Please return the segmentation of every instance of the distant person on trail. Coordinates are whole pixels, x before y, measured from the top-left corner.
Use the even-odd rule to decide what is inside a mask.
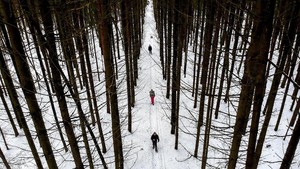
[[[151,138],[153,145],[153,150],[154,148],[157,153],[157,142],[159,142],[159,137],[156,132],[154,132],[151,137]]]
[[[151,100],[151,104],[154,105],[154,102],[155,92],[151,89],[149,93],[150,95]]]
[[[152,54],[152,46],[150,45],[149,44],[148,49],[149,53]]]

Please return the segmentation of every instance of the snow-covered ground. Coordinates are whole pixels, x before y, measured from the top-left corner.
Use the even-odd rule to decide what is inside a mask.
[[[126,168],[143,169],[192,169],[201,167],[201,158],[202,156],[204,127],[202,127],[201,136],[198,153],[198,159],[193,157],[195,146],[196,124],[198,108],[194,109],[190,94],[186,95],[182,89],[180,108],[180,113],[183,117],[180,121],[179,145],[178,150],[175,150],[175,136],[170,133],[171,129],[170,120],[170,100],[166,100],[166,81],[163,80],[159,55],[159,40],[155,24],[152,1],[146,7],[143,44],[141,50],[141,56],[139,62],[139,74],[138,85],[136,89],[136,105],[134,109],[133,124],[134,131],[132,135],[124,139],[128,144],[128,140],[136,147],[135,158],[126,162]],[[216,129],[211,131],[210,146],[208,154],[208,163],[207,168],[217,168],[221,169],[226,168],[231,144],[231,140],[235,119],[233,117],[236,112],[230,104],[237,106],[238,97],[231,100],[232,102],[228,104],[221,101],[221,105],[220,114],[218,119],[213,119],[213,126]],[[286,131],[286,127],[290,118],[290,114],[286,113],[280,126],[280,131],[274,132],[274,125],[277,118],[275,113],[271,121],[260,162],[258,168],[263,169],[270,168],[275,169],[279,168],[289,140],[289,136],[284,142],[283,137]],[[158,144],[158,154],[153,150],[150,136],[154,131],[158,133],[161,141]],[[192,84],[191,74],[193,68],[191,63],[188,67],[187,77],[182,79],[183,86],[187,86]],[[248,135],[243,137],[241,155],[245,158]],[[155,90],[156,94],[155,101],[155,105],[150,105],[149,89]],[[299,152],[295,156],[294,163],[290,168],[295,169],[300,168],[300,163],[295,159],[299,159]],[[147,49],[149,44],[153,46],[153,54],[149,54]],[[237,92],[234,94],[239,94],[239,87],[233,87],[231,92]],[[274,110],[279,110],[281,103],[279,98]],[[189,53],[189,58],[193,59],[194,53]],[[244,168],[244,165],[237,164],[237,168]],[[290,105],[289,103],[286,107],[287,111]],[[245,163],[246,159],[239,161]],[[228,116],[227,111],[232,115]],[[278,97],[283,97],[280,93]],[[224,133],[220,130],[224,129]]]
[[[120,112],[123,124],[122,129],[125,164],[125,169],[189,169],[200,168],[202,155],[204,132],[205,126],[201,130],[201,136],[198,153],[198,158],[193,157],[195,146],[195,136],[196,132],[198,107],[193,109],[193,100],[190,93],[186,94],[184,88],[181,95],[180,112],[181,118],[179,124],[180,128],[179,137],[179,145],[178,150],[175,150],[175,136],[170,133],[171,129],[170,120],[170,100],[166,99],[166,81],[163,80],[159,55],[159,40],[155,24],[152,1],[149,1],[146,10],[142,45],[140,57],[138,61],[139,69],[139,76],[136,89],[136,103],[133,109],[133,118],[132,133],[127,132],[126,117],[126,96],[124,87],[126,87],[124,81],[122,96],[119,96],[120,102],[123,107]],[[221,107],[219,119],[213,119],[213,124],[214,130],[211,131],[210,146],[208,156],[208,163],[207,168],[217,168],[221,169],[226,168],[231,141],[233,126],[235,122],[233,117],[236,111],[230,105],[231,103],[237,105],[238,97],[236,100],[232,99],[230,104],[221,103]],[[3,140],[0,138],[0,145],[6,156],[9,162],[13,162],[12,167],[20,169],[34,168],[34,161],[31,157],[26,139],[22,136],[14,137],[9,125],[5,112],[0,115],[2,122],[0,125],[5,134],[9,144],[10,150],[6,150]],[[288,117],[284,116],[281,125],[283,129],[274,133],[272,125],[269,130],[269,136],[266,140],[266,144],[271,145],[263,150],[262,159],[259,169],[263,169],[270,168],[275,169],[279,168],[282,159],[290,137],[285,141],[277,135],[284,136]],[[110,115],[104,111],[100,111],[108,147],[108,151],[105,155],[109,168],[114,168],[113,157],[110,122]],[[62,150],[58,151],[56,150],[62,147],[60,142],[53,137],[53,132],[50,138],[55,151],[60,153],[56,155],[60,168],[68,169],[75,168],[70,153],[64,154]],[[160,138],[158,145],[158,153],[153,150],[150,138],[153,132],[157,132]],[[192,84],[191,74],[193,68],[191,63],[188,67],[187,77],[182,79],[183,86],[188,87]],[[299,157],[299,149],[294,160],[293,169],[300,168]],[[151,105],[149,93],[150,89],[155,90],[155,104]],[[97,156],[97,154],[92,147],[93,155],[96,156],[96,168],[101,168],[101,163]],[[244,150],[248,136],[244,136],[242,144]],[[103,95],[97,100],[100,102],[105,102],[105,95]],[[51,119],[45,119],[47,126],[51,127]],[[102,85],[96,85],[98,91],[103,91]],[[148,51],[148,45],[152,46],[152,55]],[[1,160],[0,162],[0,168],[5,168]],[[245,158],[246,152],[241,152],[242,157]],[[243,165],[237,165],[237,168],[244,168]],[[193,58],[194,54],[190,53],[189,58]],[[238,86],[235,92],[239,95]],[[280,108],[278,103],[275,110]],[[42,101],[47,100],[40,96]]]
[[[175,136],[170,134],[171,128],[169,117],[170,117],[170,112],[168,106],[170,106],[170,101],[165,99],[166,93],[166,81],[163,80],[159,55],[159,41],[154,18],[152,0],[146,7],[143,44],[141,50],[141,56],[139,60],[139,74],[138,85],[136,89],[136,104],[133,110],[134,111],[133,120],[133,134],[124,139],[126,145],[126,142],[131,141],[133,146],[137,148],[134,152],[133,159],[126,162],[126,168],[141,169],[155,169],[196,168],[199,166],[200,162],[192,158],[188,158],[191,156],[186,151],[181,148],[177,150],[174,149],[175,141]],[[160,138],[160,142],[158,144],[158,152],[155,152],[152,148],[152,143],[150,139],[153,132],[157,132]],[[151,103],[149,93],[152,88],[156,93],[154,106]],[[152,55],[148,51],[148,46],[152,45]],[[195,141],[191,141],[192,144]]]

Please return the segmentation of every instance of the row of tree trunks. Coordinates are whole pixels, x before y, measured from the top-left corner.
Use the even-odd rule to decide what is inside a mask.
[[[116,83],[116,78],[115,76],[113,59],[111,51],[111,40],[110,36],[112,36],[109,30],[111,30],[111,18],[109,17],[111,13],[110,8],[110,2],[107,0],[102,1],[98,2],[99,15],[101,19],[99,21],[99,34],[101,42],[101,48],[103,55],[104,59],[105,71],[106,87],[109,97],[110,101],[111,117],[112,126],[113,142],[115,162],[115,168],[120,169],[124,168],[124,161],[122,145],[122,141],[120,121],[120,117],[119,113]]]
[[[46,127],[43,119],[41,110],[37,101],[36,95],[35,94],[36,90],[33,81],[27,60],[26,54],[23,48],[21,35],[18,29],[17,22],[14,15],[10,13],[11,7],[7,2],[1,1],[1,8],[0,6],[2,16],[8,24],[4,26],[6,26],[10,39],[9,39],[12,48],[11,55],[14,59],[14,65],[19,75],[19,81],[26,100],[31,117],[33,121],[38,138],[47,162],[49,168],[53,169],[58,168],[48,136]]]
[[[58,48],[56,46],[54,34],[54,27],[53,23],[52,18],[49,14],[51,9],[49,8],[50,4],[46,1],[42,1],[44,2],[39,5],[40,9],[42,18],[42,22],[45,30],[46,40],[42,39],[42,34],[40,34],[40,38],[41,44],[46,44],[43,46],[49,53],[49,64],[51,69],[52,77],[52,82],[58,102],[65,129],[69,142],[76,167],[82,167],[83,165],[80,154],[78,145],[75,134],[73,130],[73,128],[69,112],[67,105],[66,97],[64,91],[61,79],[61,76],[58,67],[60,67],[58,60],[58,56],[56,48]]]
[[[206,116],[206,134],[203,136],[205,141],[203,151],[203,168],[205,168],[206,154],[209,144],[209,124],[211,123],[210,114],[204,115],[205,109],[208,113],[213,110],[215,93],[217,93],[216,101],[215,118],[218,118],[221,101],[223,97],[225,102],[230,101],[231,94],[232,80],[236,75],[234,73],[236,66],[239,73],[243,64],[244,56],[246,56],[245,66],[239,103],[230,156],[229,165],[232,169],[236,166],[241,140],[246,131],[247,124],[249,119],[250,112],[252,112],[251,119],[251,123],[246,165],[248,169],[257,167],[259,157],[261,153],[261,145],[264,141],[265,128],[258,139],[260,115],[262,111],[262,105],[265,94],[267,79],[271,64],[268,64],[268,56],[271,60],[277,38],[282,38],[281,43],[280,53],[286,57],[282,60],[279,56],[278,65],[273,82],[280,80],[282,70],[286,75],[280,87],[284,87],[287,80],[286,90],[278,120],[276,130],[280,122],[280,118],[283,110],[290,82],[296,83],[291,80],[294,71],[295,63],[295,57],[292,57],[291,47],[295,45],[294,55],[298,53],[298,46],[293,44],[295,37],[294,28],[299,26],[294,26],[291,18],[285,17],[279,21],[274,22],[277,26],[277,31],[273,32],[273,18],[277,15],[278,17],[287,10],[288,6],[279,4],[289,4],[290,10],[292,16],[298,16],[297,7],[296,3],[291,1],[287,2],[280,1],[274,2],[263,0],[256,3],[240,1],[228,1],[216,4],[217,10],[215,14],[217,17],[217,22],[209,21],[207,14],[211,11],[207,8],[214,2],[208,2],[199,0],[193,3],[193,8],[197,7],[196,14],[195,32],[190,36],[194,36],[193,51],[195,54],[192,94],[194,98],[194,108],[197,108],[198,98],[198,92],[200,92],[200,101],[198,125],[196,137],[196,144],[200,134],[200,128],[203,124],[203,121]],[[169,98],[171,88],[171,133],[175,133],[178,124],[176,119],[179,100],[176,99],[180,93],[175,86],[182,73],[175,69],[178,67],[178,45],[185,42],[186,38],[182,38],[178,42],[174,35],[179,36],[179,32],[181,28],[178,22],[178,17],[176,12],[183,8],[183,5],[178,6],[178,1],[169,1],[166,9],[155,0],[154,5],[155,17],[160,40],[160,55],[163,75],[167,82],[167,86],[166,97]],[[208,34],[205,30],[209,27],[203,23],[212,22],[211,34],[216,35],[207,38]],[[266,110],[273,111],[272,103],[276,100],[268,98],[271,103],[267,101]],[[297,103],[291,123],[292,126],[296,116],[300,104]],[[277,88],[272,88],[269,96],[276,96]],[[269,114],[266,115],[264,127],[268,127]],[[296,84],[293,96],[295,99],[298,88]],[[255,15],[248,14],[245,9],[250,9]],[[221,65],[221,77],[218,77],[218,69]],[[194,156],[197,157],[198,146],[196,145]],[[206,95],[209,95],[208,104],[206,109]],[[251,42],[245,37],[249,37],[250,33],[252,34]],[[182,12],[188,16],[189,9]],[[236,65],[236,59],[240,59],[240,64]],[[287,27],[281,29],[282,22]],[[172,69],[168,66],[171,62],[172,58]],[[206,55],[208,59],[205,60],[205,51],[207,51]],[[207,49],[212,45],[212,51]],[[285,41],[286,36],[290,41]],[[213,69],[208,72],[208,68]],[[210,61],[214,62],[210,65]]]
[[[204,46],[204,51],[202,67],[202,72],[201,81],[202,87],[200,104],[199,115],[201,119],[200,114],[204,114],[205,101],[206,99],[205,98],[207,94],[207,89],[211,87],[208,84],[212,81],[208,81],[209,65],[210,58],[211,52],[211,45],[213,37],[214,23],[216,5],[216,1],[213,0],[207,4],[207,8],[206,17],[207,18],[205,27]],[[205,169],[207,165],[207,160],[209,148],[209,139],[211,127],[212,110],[211,112],[209,108],[205,110],[207,111],[206,118],[206,122],[204,140],[203,149],[202,160],[202,164],[201,169]],[[200,133],[200,129],[199,124],[198,125],[197,132],[198,133]],[[202,123],[198,118],[198,123]],[[195,147],[195,151],[199,151],[196,149]],[[200,140],[195,140],[198,141]]]
[[[100,134],[103,154],[107,151],[103,132],[97,98],[103,95],[96,93],[97,81],[92,78],[97,73],[99,82],[101,73],[97,58],[96,44],[94,35],[95,29],[100,40],[99,45],[104,59],[105,81],[107,100],[103,102],[111,116],[113,142],[116,168],[124,168],[121,128],[122,114],[120,116],[118,98],[118,72],[124,63],[125,70],[128,118],[128,131],[132,133],[132,110],[135,104],[135,92],[134,88],[137,84],[138,72],[138,61],[141,46],[143,17],[146,0],[135,0],[128,2],[112,3],[107,0],[98,2],[68,1],[37,1],[29,0],[27,1],[0,1],[1,33],[3,40],[3,47],[0,54],[1,87],[0,96],[15,135],[19,135],[17,125],[23,130],[38,168],[43,168],[40,155],[44,153],[49,168],[58,168],[53,151],[62,151],[50,146],[52,133],[59,133],[65,152],[70,148],[76,168],[95,167],[95,160],[91,150],[95,147],[101,160],[103,168],[108,168],[94,133]],[[179,136],[181,129],[181,93],[188,91],[191,95],[195,114],[193,123],[197,127],[194,134],[196,143],[193,156],[198,158],[199,146],[203,137],[202,168],[206,168],[210,163],[210,140],[214,137],[211,133],[213,123],[212,114],[214,110],[216,121],[219,116],[231,119],[235,117],[235,123],[229,122],[226,137],[231,140],[229,148],[220,151],[225,154],[230,152],[227,160],[229,168],[235,168],[239,165],[245,165],[245,168],[257,168],[270,125],[271,117],[277,113],[274,109],[280,87],[285,91],[277,118],[275,129],[279,131],[281,119],[286,114],[284,106],[289,98],[289,90],[293,87],[291,111],[293,111],[287,133],[292,126],[298,132],[300,102],[297,96],[299,88],[300,74],[296,69],[299,51],[299,36],[297,32],[300,23],[299,2],[291,0],[283,1],[261,0],[257,2],[232,0],[219,2],[198,0],[194,1],[171,0],[162,2],[153,0],[154,11],[159,41],[159,56],[161,63],[163,78],[166,82],[166,98],[171,99],[170,118],[171,133],[175,135],[175,149],[179,148],[180,143]],[[47,93],[52,110],[51,114],[55,121],[54,127],[46,128],[43,120],[44,110],[38,100],[40,93]],[[281,168],[290,167],[299,139],[294,131]],[[229,105],[237,106],[237,111],[223,113],[222,99]],[[193,80],[189,88],[183,87],[182,79],[189,75]],[[232,102],[236,97],[232,95],[237,86],[242,88],[237,103]],[[75,102],[77,114],[71,114],[72,109],[67,106]],[[35,145],[37,141],[41,144],[43,152],[39,154]],[[248,135],[247,146],[241,144],[244,135]],[[93,68],[91,54],[95,56],[97,68]],[[265,88],[270,79],[272,84],[269,92]],[[126,56],[120,57],[121,43]],[[29,109],[30,116],[26,116],[22,109]],[[35,130],[29,130],[31,124],[35,124]],[[38,140],[32,138],[31,133],[38,136]],[[242,149],[248,151],[240,157]],[[241,159],[246,157],[246,163],[242,164]],[[94,145],[88,143],[91,137]],[[97,126],[97,129],[92,129],[90,125]],[[122,57],[126,62],[118,62]],[[267,103],[262,112],[262,104]],[[64,141],[64,131],[68,139]],[[83,148],[77,146],[82,142]],[[84,105],[88,106],[85,113]],[[20,95],[26,103],[22,102]],[[60,105],[55,109],[55,104]],[[19,85],[22,90],[18,90]]]

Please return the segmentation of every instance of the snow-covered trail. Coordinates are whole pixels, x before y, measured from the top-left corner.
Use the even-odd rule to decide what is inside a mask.
[[[139,68],[139,76],[137,81],[136,94],[136,103],[133,109],[133,133],[126,137],[130,142],[124,143],[132,145],[132,147],[126,158],[126,164],[125,168],[138,169],[183,169],[196,168],[197,164],[194,159],[190,159],[191,155],[182,148],[176,150],[174,149],[175,141],[175,136],[170,133],[171,128],[169,119],[170,115],[170,100],[166,99],[166,82],[163,78],[159,54],[159,40],[154,17],[153,5],[153,1],[149,0],[145,12],[145,21],[143,27],[143,37],[140,58],[138,61]],[[152,142],[150,138],[154,131],[159,135],[160,141],[158,144],[158,153],[152,147]],[[155,92],[155,99],[154,104],[152,106],[149,92],[152,88]],[[148,51],[148,46],[152,45],[152,55]],[[190,164],[186,163],[189,158]]]
[[[139,147],[135,161],[137,161],[130,167],[137,169],[144,168],[158,169],[162,169],[166,168],[165,155],[167,151],[163,145],[165,144],[164,134],[165,135],[169,134],[169,129],[163,127],[167,125],[167,121],[162,120],[164,114],[161,104],[164,99],[160,99],[165,96],[163,96],[161,83],[163,82],[159,58],[159,41],[154,17],[152,0],[148,4],[146,8],[143,41],[139,62],[139,78],[137,83],[139,84],[136,90],[136,105],[134,108],[134,118],[136,122],[133,124],[139,124],[132,127],[136,130],[133,134],[138,136],[138,140],[133,140],[135,147]],[[157,132],[160,138],[160,142],[158,144],[158,153],[152,148],[152,143],[150,138],[153,132]],[[156,96],[155,97],[154,106],[151,103],[149,92],[152,88],[155,92]],[[148,47],[150,44],[152,47],[152,55],[148,51]]]

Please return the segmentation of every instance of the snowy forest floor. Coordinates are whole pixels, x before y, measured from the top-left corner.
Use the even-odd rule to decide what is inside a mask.
[[[201,163],[204,133],[205,127],[201,127],[201,134],[198,152],[198,158],[193,157],[195,146],[195,139],[199,108],[193,108],[193,99],[190,93],[192,81],[193,64],[188,64],[187,71],[187,76],[183,78],[181,84],[182,88],[180,98],[179,144],[178,150],[175,150],[175,135],[171,135],[170,115],[171,117],[171,99],[166,99],[166,81],[163,80],[161,64],[159,54],[159,42],[153,10],[153,1],[150,0],[146,8],[142,45],[140,54],[137,85],[135,89],[136,97],[136,102],[132,112],[132,134],[127,131],[127,121],[126,117],[127,113],[126,87],[124,80],[120,86],[122,93],[119,97],[121,109],[122,133],[123,149],[126,169],[193,169],[201,167]],[[226,168],[231,144],[233,129],[235,122],[236,107],[238,103],[238,98],[233,98],[227,103],[221,102],[220,114],[218,119],[213,119],[207,165],[206,168],[221,169]],[[10,126],[5,113],[0,114],[1,126],[9,142],[10,150],[5,149],[3,140],[0,138],[0,146],[9,162],[13,163],[12,169],[21,169],[34,168],[34,161],[32,157],[25,137],[14,137],[12,131],[8,130]],[[290,137],[284,141],[282,139],[285,134],[289,118],[289,114],[283,118],[281,126],[278,132],[274,132],[274,126],[269,127],[268,134],[258,169],[277,169],[279,167],[287,146]],[[108,164],[108,168],[115,168],[113,155],[111,134],[110,117],[105,111],[101,111],[101,116],[103,124],[103,129],[107,139],[108,151],[104,156]],[[56,156],[61,168],[68,169],[74,168],[73,162],[70,153],[62,153],[60,140],[56,138],[56,130],[50,132],[53,148],[58,152]],[[248,135],[245,135],[242,141],[240,158],[238,162],[237,168],[244,168],[241,164],[245,162]],[[158,145],[158,153],[153,150],[150,138],[153,132],[157,132],[160,138]],[[295,156],[294,163],[291,168],[294,169],[300,168],[300,155],[298,150]],[[149,92],[152,88],[155,92],[155,104],[151,105]],[[232,89],[231,94],[238,96],[240,85],[235,85]],[[45,115],[46,123],[51,124],[46,127],[50,128],[54,126],[53,119],[46,119],[49,115]],[[194,54],[189,51],[188,56],[188,62],[193,62]],[[105,103],[106,96],[103,94],[97,101]],[[97,158],[95,168],[101,168],[101,162]],[[101,85],[97,85],[97,92],[105,93],[103,88],[99,89]],[[152,55],[148,51],[148,45],[152,46]],[[270,124],[275,124],[276,117],[271,120]],[[98,157],[93,146],[93,156]],[[40,98],[41,102],[46,102],[48,99]],[[71,103],[71,109],[76,110],[75,106]],[[4,168],[3,164],[0,160],[0,168]],[[279,109],[280,103],[274,109]],[[101,110],[106,110],[103,106]],[[124,64],[122,69],[125,69]]]
[[[126,168],[141,169],[159,169],[192,168],[197,168],[200,163],[195,159],[190,157],[191,155],[183,149],[176,150],[174,149],[175,141],[175,136],[170,134],[171,129],[170,120],[170,100],[166,100],[166,81],[163,80],[159,54],[159,41],[155,23],[152,2],[152,0],[146,7],[144,30],[143,33],[144,35],[139,62],[139,72],[138,85],[136,89],[136,104],[133,110],[133,134],[128,136],[124,139],[125,143],[123,144],[131,144],[135,148],[132,155],[132,163],[125,162],[127,163]],[[152,148],[152,143],[150,139],[153,132],[157,132],[160,138],[160,142],[158,142],[158,152],[155,152]],[[156,93],[154,106],[151,104],[149,92],[152,88]],[[148,46],[152,45],[152,55],[148,51]]]
[[[190,96],[185,94],[184,90],[191,87],[193,67],[188,67],[187,77],[182,79],[182,86],[187,87],[181,91],[180,116],[182,117],[180,121],[179,148],[175,151],[175,136],[170,133],[171,129],[170,120],[170,111],[171,99],[166,99],[166,81],[163,80],[159,54],[159,40],[154,17],[152,0],[150,1],[146,8],[143,44],[141,50],[141,56],[139,60],[139,73],[138,86],[136,89],[136,105],[134,109],[134,131],[132,136],[126,137],[124,141],[130,142],[135,149],[132,164],[127,162],[127,168],[141,169],[188,169],[199,168],[201,165],[203,136],[200,139],[200,144],[198,152],[198,158],[192,157],[195,149],[195,137],[198,108],[193,108],[193,102]],[[231,135],[233,131],[234,119],[238,98],[234,98],[228,103],[221,103],[219,119],[213,119],[213,125],[214,129],[211,133],[211,137],[207,168],[217,168],[222,169],[227,167],[226,163],[231,145]],[[258,168],[262,169],[271,168],[275,169],[279,167],[285,151],[289,139],[282,141],[286,131],[286,127],[288,123],[289,115],[287,115],[281,125],[285,128],[276,132],[273,130],[274,126],[269,127],[268,136],[265,142],[265,148],[263,151],[260,164]],[[161,138],[158,144],[158,154],[153,150],[150,136],[155,130]],[[150,105],[149,89],[153,89],[156,92],[155,105]],[[246,156],[242,151],[246,149],[248,136],[247,134],[243,139],[241,155]],[[232,90],[233,94],[239,94],[240,88],[235,86]],[[296,159],[294,164],[291,168],[300,168],[300,164]],[[153,49],[153,54],[149,54],[147,49],[150,44]],[[194,53],[187,53],[190,55],[188,60],[193,60]],[[276,117],[269,124],[275,124]],[[295,159],[300,158],[297,153]],[[201,129],[201,133],[204,133],[204,129]],[[237,165],[237,169],[243,166]],[[229,115],[225,112],[232,112]],[[236,104],[232,107],[230,104]],[[131,141],[130,137],[134,138]]]

